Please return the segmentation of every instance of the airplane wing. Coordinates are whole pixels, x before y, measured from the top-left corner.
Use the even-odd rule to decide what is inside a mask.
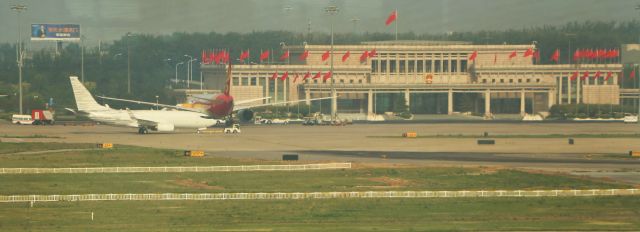
[[[307,100],[305,99],[301,100],[299,100],[283,102],[270,103],[264,104],[255,105],[243,106],[236,106],[234,107],[234,111],[237,111],[245,109],[256,108],[265,106],[278,105],[291,103],[302,102]],[[308,99],[311,101],[327,99],[331,99],[334,97],[325,97],[323,98],[318,98]]]
[[[156,103],[148,102],[133,100],[114,98],[102,96],[98,96],[98,98],[110,100],[120,101],[132,103],[142,104],[146,105],[157,106],[174,109],[188,111],[194,112],[203,113],[203,109],[193,108],[189,108],[172,105],[160,104]]]
[[[156,121],[143,119],[135,116],[131,110],[127,109],[127,113],[128,113],[131,119],[136,120],[139,126],[156,127],[157,127],[160,122],[158,122]]]

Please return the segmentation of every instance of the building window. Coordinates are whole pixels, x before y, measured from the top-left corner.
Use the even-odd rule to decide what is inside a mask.
[[[317,84],[318,82],[318,80],[314,80],[314,83]]]
[[[451,72],[455,72],[459,71],[457,69],[457,65],[458,61],[456,60],[452,60],[451,63]]]
[[[441,60],[435,60],[435,73],[440,73],[441,71]]]
[[[487,83],[487,79],[482,79],[482,83]]]
[[[384,73],[388,72],[387,71],[387,61],[385,60],[381,60],[380,63],[381,72]]]
[[[504,83],[504,79],[500,79],[500,83]]]
[[[492,79],[492,83],[495,83],[497,81],[494,79]]]
[[[509,83],[513,83],[513,79],[509,79]]]
[[[234,86],[238,86],[239,84],[239,78],[233,78],[233,84]]]
[[[256,77],[252,77],[251,80],[251,84],[252,86],[256,86],[257,84],[257,78]]]
[[[342,79],[340,79],[340,83],[344,83],[344,80]]]
[[[527,83],[531,83],[529,82],[532,80],[528,79],[526,81]]]
[[[359,80],[358,83],[361,84],[364,82],[361,80]]]
[[[399,71],[400,73],[404,73],[406,72],[405,67],[406,69],[406,61],[404,60],[400,60],[399,63]]]
[[[354,82],[354,80],[352,79],[348,82],[351,84],[355,83]]]
[[[462,60],[460,61],[461,69],[460,71],[463,72],[467,72],[467,68],[468,64],[467,60]]]
[[[418,60],[417,63],[417,72],[419,73],[423,73],[424,69],[424,61],[422,60]]]
[[[415,66],[416,62],[414,60],[410,60],[409,62],[408,60],[408,71],[409,73],[413,73],[416,67]]]
[[[380,61],[377,60],[372,60],[371,63],[371,68],[373,73],[377,73],[378,66],[378,62]]]
[[[540,81],[540,79],[536,79],[536,82],[539,83]]]
[[[389,72],[391,73],[395,73],[396,72],[396,68],[397,60],[391,60],[389,64],[390,64]]]
[[[518,83],[522,83],[522,79],[518,79]]]
[[[432,72],[432,67],[431,69],[432,63],[432,61],[430,60],[426,60],[425,63],[426,63],[425,72],[429,73]]]
[[[449,62],[448,60],[444,60],[443,63],[443,72],[450,72],[449,67]]]

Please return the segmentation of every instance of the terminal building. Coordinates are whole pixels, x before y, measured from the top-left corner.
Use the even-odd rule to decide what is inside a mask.
[[[281,63],[249,64],[233,65],[231,94],[238,100],[269,97],[270,102],[283,102],[331,96],[333,87],[337,102],[335,111],[339,114],[354,114],[368,116],[391,111],[394,103],[405,102],[412,114],[442,114],[469,113],[491,117],[495,114],[529,114],[549,111],[550,107],[557,104],[620,104],[620,92],[618,78],[624,68],[620,63],[602,64],[537,64],[532,56],[523,56],[528,49],[536,50],[535,44],[527,45],[477,45],[466,42],[436,41],[385,41],[381,42],[366,42],[356,45],[334,45],[333,58],[322,60],[323,55],[332,48],[328,45],[284,46],[283,51],[290,51],[290,58]],[[226,80],[225,65],[203,64],[201,68],[207,89],[223,89]],[[322,78],[301,80],[308,71],[313,76],[319,72],[325,74],[333,69],[331,78],[326,81]],[[317,105],[323,113],[331,112],[331,100],[305,103]],[[375,51],[375,56],[361,57],[365,51]],[[307,50],[309,56],[304,61],[297,58]],[[284,80],[280,79],[286,71],[289,77]],[[468,60],[475,51],[477,55],[474,60]],[[580,75],[572,81],[572,76],[577,71]],[[348,51],[349,56],[343,63],[342,58]],[[511,56],[515,50],[516,56]]]

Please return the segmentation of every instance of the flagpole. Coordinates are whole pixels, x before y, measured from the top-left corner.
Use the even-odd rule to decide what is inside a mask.
[[[395,23],[395,39],[397,42],[398,38],[398,14],[397,7],[395,11],[396,16]]]

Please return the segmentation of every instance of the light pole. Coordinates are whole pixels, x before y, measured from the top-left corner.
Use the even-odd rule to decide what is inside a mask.
[[[334,74],[333,66],[334,44],[334,27],[333,16],[338,13],[339,10],[337,6],[333,5],[331,5],[325,8],[325,12],[330,15],[331,19],[331,35],[330,58],[330,71],[331,75],[335,75]],[[333,76],[330,78],[331,100],[331,120],[334,121],[337,113],[337,103],[336,94],[334,86],[334,80]]]
[[[158,108],[159,100],[158,101],[159,96],[157,95],[155,96],[156,100],[156,110],[160,109]]]
[[[184,57],[188,57],[189,58],[187,70],[187,88],[190,89],[190,84],[191,76],[189,76],[193,73],[191,73],[192,65],[192,61],[195,59],[192,56],[188,55],[185,54]]]
[[[11,7],[11,9],[17,12],[17,17],[18,37],[18,50],[17,63],[19,71],[19,114],[22,114],[23,110],[23,103],[22,82],[22,69],[23,65],[24,53],[22,46],[21,30],[20,19],[20,13],[27,10],[27,7],[24,5],[15,5]]]
[[[178,83],[178,72],[177,70],[179,65],[181,65],[185,63],[183,62],[179,62],[181,63],[177,63],[175,66],[175,82]]]
[[[82,35],[80,39],[81,53],[81,80],[83,84],[84,82],[84,43],[85,37],[83,36]]]
[[[131,94],[131,84],[130,65],[130,52],[129,39],[132,35],[131,33],[127,32],[126,37],[127,55],[127,80],[128,78],[127,86],[127,90],[128,94]]]

